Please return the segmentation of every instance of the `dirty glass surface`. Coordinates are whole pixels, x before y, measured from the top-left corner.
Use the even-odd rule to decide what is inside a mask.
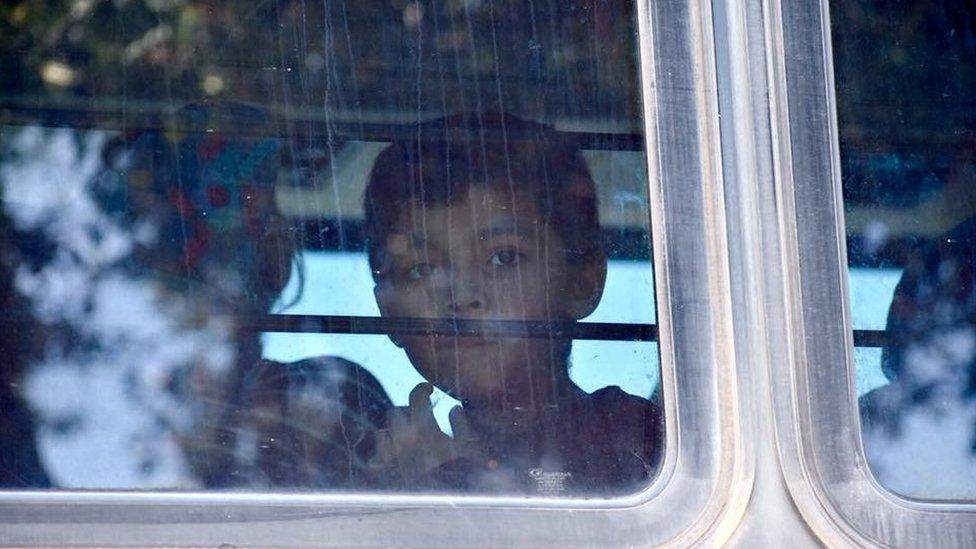
[[[654,477],[663,449],[646,169],[637,65],[635,7],[630,1],[494,2],[489,0],[229,3],[153,0],[16,2],[0,5],[0,300],[0,376],[0,484],[4,489],[71,488],[316,491],[425,491],[556,496],[605,495],[637,492]]]
[[[976,90],[976,8],[969,2],[854,1],[830,3],[851,298],[861,424],[864,447],[871,470],[884,487],[910,497],[941,500],[976,500],[976,285]]]

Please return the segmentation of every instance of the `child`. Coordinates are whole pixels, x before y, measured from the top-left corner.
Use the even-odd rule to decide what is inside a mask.
[[[262,109],[244,104],[213,102],[187,105],[175,114],[176,127],[166,132],[144,132],[125,152],[128,159],[123,178],[107,178],[98,189],[102,204],[137,236],[131,267],[134,276],[154,279],[169,313],[179,304],[180,322],[188,328],[219,335],[203,357],[188,355],[183,366],[172,368],[167,385],[194,419],[177,435],[185,457],[193,473],[205,487],[280,487],[299,488],[346,487],[361,484],[359,470],[373,450],[373,434],[391,403],[379,383],[359,365],[336,357],[320,357],[289,365],[263,360],[260,336],[247,322],[268,312],[288,281],[302,242],[277,207],[274,193],[289,165],[284,161],[290,142],[266,135],[274,130],[274,122]],[[222,358],[225,364],[209,364]]]
[[[395,142],[378,157],[365,192],[366,229],[377,302],[383,316],[397,317],[568,322],[588,317],[601,299],[608,264],[602,248],[594,185],[578,150],[548,127],[502,114],[467,114],[420,125],[412,138]],[[610,387],[587,395],[571,381],[568,368],[572,340],[555,334],[547,338],[393,334],[391,335],[428,382],[419,385],[411,392],[409,409],[392,409],[378,444],[376,466],[379,476],[398,487],[540,493],[633,491],[654,474],[661,452],[663,425],[659,405]],[[440,433],[429,408],[432,384],[463,402],[450,413],[453,440]]]

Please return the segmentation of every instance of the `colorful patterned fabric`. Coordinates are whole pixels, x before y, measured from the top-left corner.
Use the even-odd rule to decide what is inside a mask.
[[[270,122],[264,111],[247,105],[226,103],[204,103],[183,107],[170,122],[168,131],[143,132],[128,148],[128,161],[120,172],[119,182],[102,195],[103,205],[133,225],[137,235],[145,233],[144,245],[136,254],[136,264],[177,285],[201,283],[234,302],[244,296],[248,303],[264,308],[287,281],[293,247],[285,239],[287,230],[275,207],[275,188],[281,169],[282,139],[267,136]]]

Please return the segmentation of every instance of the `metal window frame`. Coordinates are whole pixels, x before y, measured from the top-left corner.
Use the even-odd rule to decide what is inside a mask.
[[[740,426],[729,291],[711,6],[704,0],[637,1],[642,96],[644,109],[663,398],[667,425],[666,453],[661,473],[644,491],[630,496],[600,500],[359,493],[340,494],[207,492],[187,493],[85,491],[0,493],[0,543],[7,545],[159,545],[387,545],[391,543],[410,545],[628,545],[722,543],[732,532],[749,497],[752,479]]]
[[[763,7],[767,31],[771,126],[774,136],[775,179],[771,192],[777,199],[777,236],[782,255],[779,266],[766,266],[778,270],[782,280],[784,323],[782,337],[790,366],[770,369],[782,468],[794,501],[808,523],[825,540],[849,543],[900,546],[968,546],[976,536],[976,505],[925,502],[902,497],[883,488],[874,478],[866,462],[860,433],[853,353],[855,341],[869,345],[883,343],[883,333],[854,333],[851,321],[833,66],[830,37],[828,0],[809,0],[797,2],[770,2]]]

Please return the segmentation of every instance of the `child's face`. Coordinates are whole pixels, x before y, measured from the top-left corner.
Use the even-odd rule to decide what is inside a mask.
[[[555,321],[578,319],[592,312],[601,295],[605,274],[605,262],[602,257],[583,266],[571,263],[562,238],[544,222],[533,199],[488,187],[471,186],[466,194],[449,205],[404,205],[398,222],[384,246],[392,259],[392,271],[374,290],[383,315],[401,317]],[[559,356],[561,342],[552,342],[547,338],[504,338],[477,336],[420,335],[396,337],[415,366],[427,379],[456,398],[479,401],[533,402],[540,392],[567,377],[565,355]]]

